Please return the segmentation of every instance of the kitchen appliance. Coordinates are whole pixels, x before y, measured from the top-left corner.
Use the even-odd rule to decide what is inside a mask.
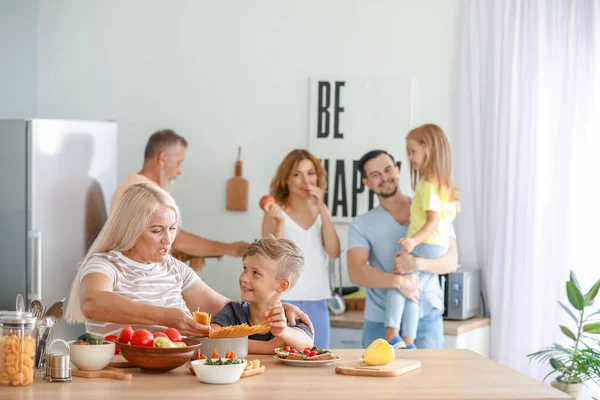
[[[335,315],[339,315],[343,314],[346,310],[346,305],[343,299],[342,277],[341,256],[336,259],[329,258],[329,277],[330,287],[332,291],[331,297],[328,300],[328,307],[329,311]],[[338,268],[339,286],[336,288],[334,288],[335,275],[335,266],[336,260],[338,263]]]
[[[77,121],[41,119],[22,120],[0,120],[0,205],[0,253],[2,257],[0,264],[0,309],[12,309],[15,297],[19,292],[26,293],[26,305],[35,300],[41,300],[48,305],[67,296],[78,267],[90,245],[99,233],[107,217],[107,209],[117,184],[117,123],[111,122]],[[63,321],[54,327],[54,337],[73,338],[84,332],[84,325],[70,326]]]
[[[481,278],[479,269],[471,269],[461,268],[456,271],[449,274],[440,276],[440,281],[443,292],[444,304],[444,311],[443,318],[453,320],[462,320],[477,316],[480,312],[481,302]]]

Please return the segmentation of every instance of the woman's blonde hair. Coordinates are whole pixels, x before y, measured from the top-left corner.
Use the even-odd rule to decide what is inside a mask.
[[[423,165],[421,171],[417,171],[411,164],[411,184],[414,191],[419,180],[423,178],[432,183],[438,185],[438,191],[440,195],[446,194],[449,202],[454,202],[459,200],[459,192],[454,186],[452,180],[452,163],[450,146],[445,134],[441,128],[434,124],[426,124],[410,131],[406,138],[416,141],[424,147],[425,153],[425,160]]]
[[[105,253],[112,250],[127,251],[134,247],[139,237],[146,231],[152,214],[161,207],[165,206],[171,208],[176,212],[178,228],[181,224],[180,211],[172,197],[165,191],[159,187],[151,184],[143,183],[130,186],[123,194],[116,208],[110,215],[98,236],[88,251],[79,267],[71,288],[66,313],[67,323],[82,323],[85,319],[80,307],[80,291],[81,271],[88,260],[94,255],[100,253]]]
[[[270,193],[276,200],[280,204],[287,204],[289,193],[287,183],[291,174],[301,161],[308,160],[312,162],[316,170],[317,178],[317,185],[321,190],[326,191],[327,187],[327,174],[319,159],[317,158],[308,151],[303,149],[296,149],[289,153],[280,164],[270,184]]]

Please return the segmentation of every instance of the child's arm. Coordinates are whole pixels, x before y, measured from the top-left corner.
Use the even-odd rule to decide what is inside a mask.
[[[267,355],[274,354],[274,349],[280,347],[284,346],[283,342],[279,338],[275,338],[269,341],[263,341],[248,339],[248,354],[262,354]]]
[[[312,348],[314,345],[314,339],[308,335],[305,331],[299,328],[287,327],[283,331],[279,336],[274,339],[279,339],[283,345],[287,345],[293,348],[301,350],[307,348]]]
[[[437,228],[439,222],[440,216],[437,211],[433,211],[427,210],[426,213],[427,218],[427,222],[422,226],[420,230],[413,235],[413,236],[400,239],[399,243],[403,248],[407,252],[411,252],[416,246],[420,244],[433,234]]]
[[[313,347],[313,338],[306,333],[302,328],[292,327],[288,326],[286,316],[281,303],[276,303],[270,310],[268,319],[271,326],[271,332],[279,341],[274,342],[282,345],[278,347],[285,345],[299,349],[303,349],[307,347]]]
[[[287,327],[281,335],[268,341],[250,340],[248,342],[248,354],[274,354],[274,349],[286,346],[286,345],[296,349],[312,348],[314,345],[313,339],[303,330],[301,328]]]
[[[422,271],[438,275],[442,275],[455,272],[458,266],[458,257],[457,246],[455,237],[450,237],[448,252],[439,258],[432,258],[428,259],[424,258],[416,257],[408,253],[401,251],[396,254],[393,271],[394,274],[401,274],[393,276],[400,276],[404,274],[409,274],[414,271]],[[402,294],[408,298],[406,294]]]

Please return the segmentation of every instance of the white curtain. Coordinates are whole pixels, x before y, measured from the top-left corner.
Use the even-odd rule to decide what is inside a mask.
[[[461,249],[461,254],[468,254],[483,270],[485,292],[491,320],[491,357],[502,364],[537,378],[542,378],[548,367],[530,364],[525,355],[562,338],[557,324],[567,322],[556,300],[565,300],[565,282],[571,269],[575,270],[585,291],[600,277],[600,104],[600,0],[464,0],[459,95],[459,121],[457,154],[458,186],[461,191],[462,212],[458,219],[459,243],[473,243],[472,248]]]

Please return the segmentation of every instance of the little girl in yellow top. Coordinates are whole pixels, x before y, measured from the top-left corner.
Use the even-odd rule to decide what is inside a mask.
[[[405,251],[422,258],[438,258],[447,253],[452,223],[458,211],[458,191],[453,185],[451,177],[451,153],[448,141],[442,129],[433,124],[427,124],[410,131],[407,137],[407,150],[410,163],[412,189],[415,193],[410,210],[410,222],[407,237],[400,239],[399,243]],[[419,314],[418,304],[408,301],[394,288],[387,291],[386,318],[386,340],[396,348],[415,348],[414,343],[418,326]],[[436,284],[437,275],[417,271],[419,282],[424,292],[427,285]],[[403,338],[399,336],[401,328]]]

